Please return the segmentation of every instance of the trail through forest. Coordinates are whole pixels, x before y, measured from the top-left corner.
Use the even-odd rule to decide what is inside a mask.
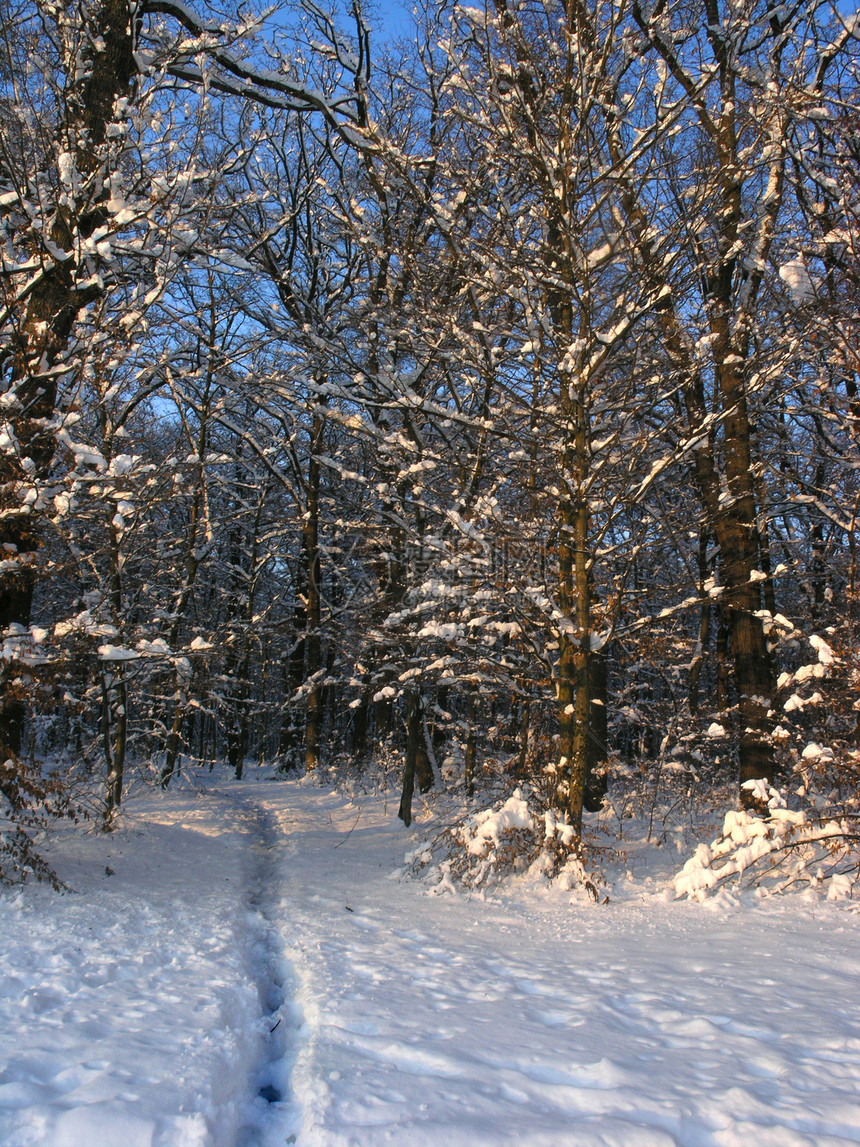
[[[831,1147],[860,1140],[859,916],[848,907],[801,896],[739,902],[725,895],[705,905],[670,902],[659,872],[629,857],[607,905],[594,906],[525,880],[492,897],[438,894],[400,875],[405,853],[423,838],[421,821],[408,833],[395,818],[396,805],[383,795],[346,796],[301,783],[219,778],[200,788],[133,796],[115,837],[64,835],[53,858],[75,893],[60,898],[38,886],[0,893],[0,1146],[5,1147],[239,1147],[503,1144],[724,1147],[748,1143]]]
[[[288,1111],[291,1107],[290,1071],[296,1042],[291,1001],[294,985],[291,981],[291,969],[284,956],[283,939],[277,921],[281,874],[278,861],[283,848],[283,840],[272,814],[255,800],[238,798],[236,802],[244,817],[250,843],[245,861],[247,875],[246,879],[248,967],[257,987],[262,1025],[258,1065],[251,1077],[252,1087],[256,1083],[258,1099],[275,1107],[275,1119],[263,1121],[279,1123],[280,1110]],[[252,1147],[259,1142],[259,1102],[248,1122],[240,1128],[236,1141],[237,1147]],[[295,1133],[287,1130],[287,1118],[284,1122],[285,1143],[295,1142]]]

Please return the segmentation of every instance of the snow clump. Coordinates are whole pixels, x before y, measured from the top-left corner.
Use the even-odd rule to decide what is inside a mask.
[[[672,881],[675,897],[703,901],[713,892],[725,885],[767,887],[776,893],[794,888],[826,886],[828,900],[850,898],[860,876],[860,857],[850,821],[845,816],[822,814],[810,809],[789,809],[784,794],[763,779],[747,781],[743,784],[751,809],[731,810],[726,813],[721,834],[709,845],[702,842]],[[811,742],[802,756],[808,761],[830,752]]]
[[[555,810],[537,811],[518,787],[507,798],[467,816],[457,823],[442,830],[432,841],[423,843],[406,857],[406,872],[421,879],[429,885],[431,894],[457,891],[458,887],[487,889],[511,875],[552,883],[557,889],[582,891],[593,901],[599,900],[598,886],[604,881],[596,872],[589,871],[591,852],[562,814]]]

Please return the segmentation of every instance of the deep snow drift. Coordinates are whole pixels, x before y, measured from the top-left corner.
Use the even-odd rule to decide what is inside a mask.
[[[860,921],[851,904],[826,904],[810,894],[737,903],[726,895],[704,905],[670,901],[663,885],[638,867],[599,907],[522,880],[495,897],[428,895],[424,885],[394,875],[423,834],[420,822],[409,832],[395,818],[396,802],[373,796],[346,797],[297,781],[208,779],[200,787],[133,798],[114,837],[63,833],[51,858],[75,892],[61,897],[39,886],[0,892],[0,1146],[8,1147],[249,1147],[400,1144],[404,1147],[515,1143],[533,1145],[824,1145],[860,1141]]]

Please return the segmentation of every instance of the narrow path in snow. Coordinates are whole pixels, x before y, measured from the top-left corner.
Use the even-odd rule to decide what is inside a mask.
[[[271,1142],[296,1143],[298,1117],[289,1077],[295,1060],[298,1019],[293,999],[293,973],[285,954],[277,919],[281,888],[280,859],[283,840],[272,813],[252,798],[238,796],[229,792],[224,794],[238,809],[248,832],[250,844],[246,861],[247,933],[249,973],[257,988],[261,1017],[261,1042],[258,1062],[250,1080],[255,1096],[237,1133],[236,1147],[266,1147]]]
[[[271,844],[278,829],[257,817],[255,792],[215,792],[207,773],[205,787],[146,792],[129,801],[116,832],[110,835],[61,829],[53,841],[52,860],[73,893],[61,896],[38,884],[0,893],[0,1147],[265,1147],[282,1147],[295,1128],[283,1078],[289,1079],[288,1065],[274,1070],[283,1050],[263,1017],[290,994],[279,964],[280,939],[268,926]],[[272,1104],[259,1092],[268,1082],[282,1097]]]

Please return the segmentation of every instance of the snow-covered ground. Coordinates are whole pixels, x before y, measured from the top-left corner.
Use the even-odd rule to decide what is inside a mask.
[[[824,903],[810,895],[737,902],[724,895],[704,905],[671,901],[660,882],[641,874],[617,888],[609,905],[595,906],[524,881],[495,896],[430,896],[421,884],[392,876],[422,833],[404,829],[383,797],[346,797],[303,783],[253,778],[238,785],[223,777],[202,786],[134,798],[115,836],[62,834],[51,859],[75,892],[61,897],[40,886],[0,892],[0,1146],[7,1147],[271,1147],[284,1145],[548,1145],[832,1145],[860,1140],[860,919],[849,904]]]

